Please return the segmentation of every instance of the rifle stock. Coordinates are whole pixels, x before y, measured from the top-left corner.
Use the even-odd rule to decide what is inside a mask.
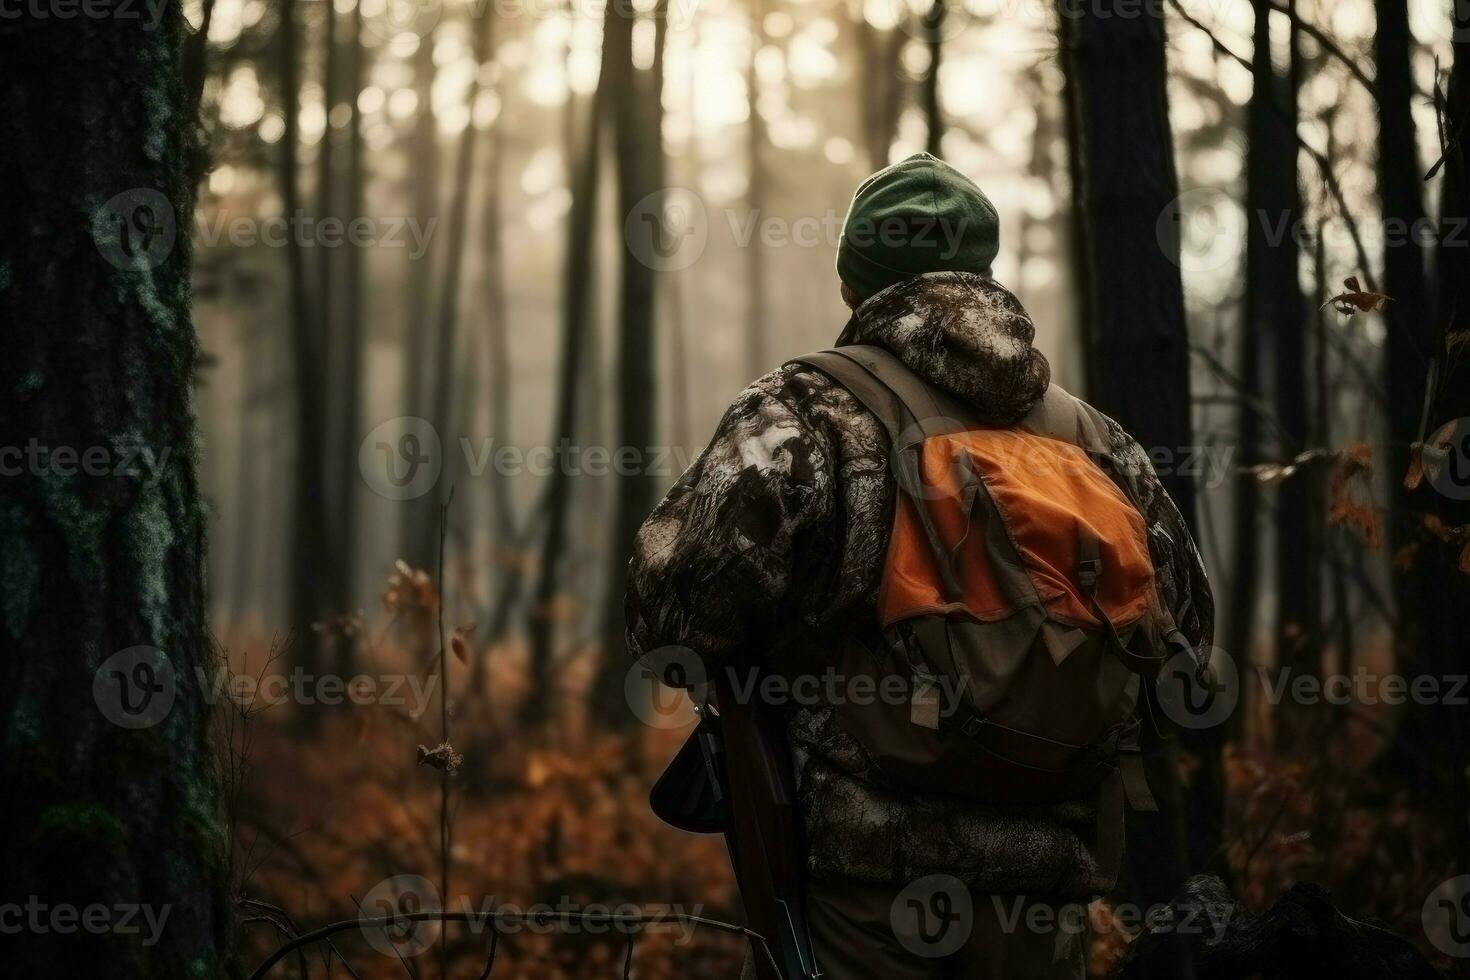
[[[729,850],[749,928],[766,939],[772,957],[759,953],[754,958],[757,980],[816,980],[821,976],[813,954],[802,902],[802,882],[805,857],[792,761],[786,742],[782,718],[772,711],[741,703],[727,686],[710,689],[708,701],[699,708],[701,723],[651,791],[651,804],[656,814],[673,826],[694,833],[723,832]]]
[[[779,716],[740,702],[727,687],[713,691],[724,753],[726,837],[750,928],[766,937],[783,975],[774,975],[769,961],[756,957],[757,980],[809,980],[820,976],[812,952],[802,901],[802,874],[805,862],[792,761]]]

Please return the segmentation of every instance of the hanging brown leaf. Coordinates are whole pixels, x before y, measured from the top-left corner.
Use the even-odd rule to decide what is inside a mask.
[[[1470,524],[1455,526],[1447,525],[1439,516],[1432,514],[1424,514],[1423,519],[1424,528],[1440,540],[1455,547],[1470,544]]]
[[[1470,524],[1449,527],[1438,515],[1426,514],[1423,518],[1423,525],[1428,532],[1451,547],[1459,549],[1458,566],[1465,575],[1470,575]]]
[[[1377,551],[1380,544],[1379,530],[1377,518],[1372,508],[1357,502],[1349,501],[1335,501],[1330,505],[1326,522],[1328,526],[1357,532],[1368,550]]]
[[[1415,490],[1422,485],[1425,475],[1425,471],[1423,455],[1423,444],[1415,443],[1411,448],[1409,464],[1402,484],[1406,489]]]
[[[477,628],[477,624],[472,623],[456,627],[453,633],[451,641],[451,649],[458,660],[462,663],[467,663],[469,658],[469,638]]]
[[[1447,464],[1454,448],[1453,439],[1456,433],[1457,423],[1453,420],[1441,426],[1422,443],[1416,441],[1411,448],[1410,470],[1406,475],[1405,486],[1414,490],[1426,478],[1437,479]],[[1410,483],[1411,478],[1416,482]]]
[[[1384,294],[1362,289],[1356,276],[1350,276],[1344,280],[1344,291],[1326,301],[1320,309],[1330,305],[1343,315],[1350,316],[1358,312],[1378,312],[1392,298]]]

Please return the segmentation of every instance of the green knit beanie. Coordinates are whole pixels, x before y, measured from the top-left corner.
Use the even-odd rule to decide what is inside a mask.
[[[999,224],[996,209],[977,185],[948,164],[923,151],[872,175],[859,186],[849,208],[838,249],[836,272],[860,302],[891,285],[932,271],[962,271],[988,275],[999,248]]]

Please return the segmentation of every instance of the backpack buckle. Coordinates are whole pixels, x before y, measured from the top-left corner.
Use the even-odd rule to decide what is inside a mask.
[[[1101,558],[1090,558],[1078,561],[1077,569],[1079,582],[1085,590],[1090,593],[1095,590],[1101,573]]]

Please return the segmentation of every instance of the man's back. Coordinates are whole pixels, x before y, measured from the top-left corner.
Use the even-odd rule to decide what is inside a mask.
[[[630,568],[627,614],[630,647],[638,655],[669,644],[689,647],[712,666],[754,659],[787,680],[783,689],[796,704],[788,731],[794,755],[812,880],[893,890],[941,873],[976,894],[1040,896],[1053,901],[1084,900],[1112,888],[1111,874],[1097,861],[1097,800],[1087,796],[1057,804],[1021,807],[986,806],[942,794],[917,794],[886,779],[835,716],[827,683],[800,685],[791,679],[829,676],[843,637],[881,638],[876,610],[895,498],[887,432],[853,395],[819,370],[789,364],[752,384],[731,406],[708,447],[645,523]],[[1010,425],[1027,413],[1048,391],[1050,367],[1032,344],[1035,328],[1016,298],[987,275],[946,270],[904,279],[860,303],[838,343],[875,345],[890,352],[921,379],[964,403],[988,425]],[[1208,646],[1213,607],[1204,571],[1185,524],[1160,486],[1146,455],[1116,423],[1106,420],[1106,440],[1117,472],[1135,473],[1136,493],[1162,598],[1191,645]]]

